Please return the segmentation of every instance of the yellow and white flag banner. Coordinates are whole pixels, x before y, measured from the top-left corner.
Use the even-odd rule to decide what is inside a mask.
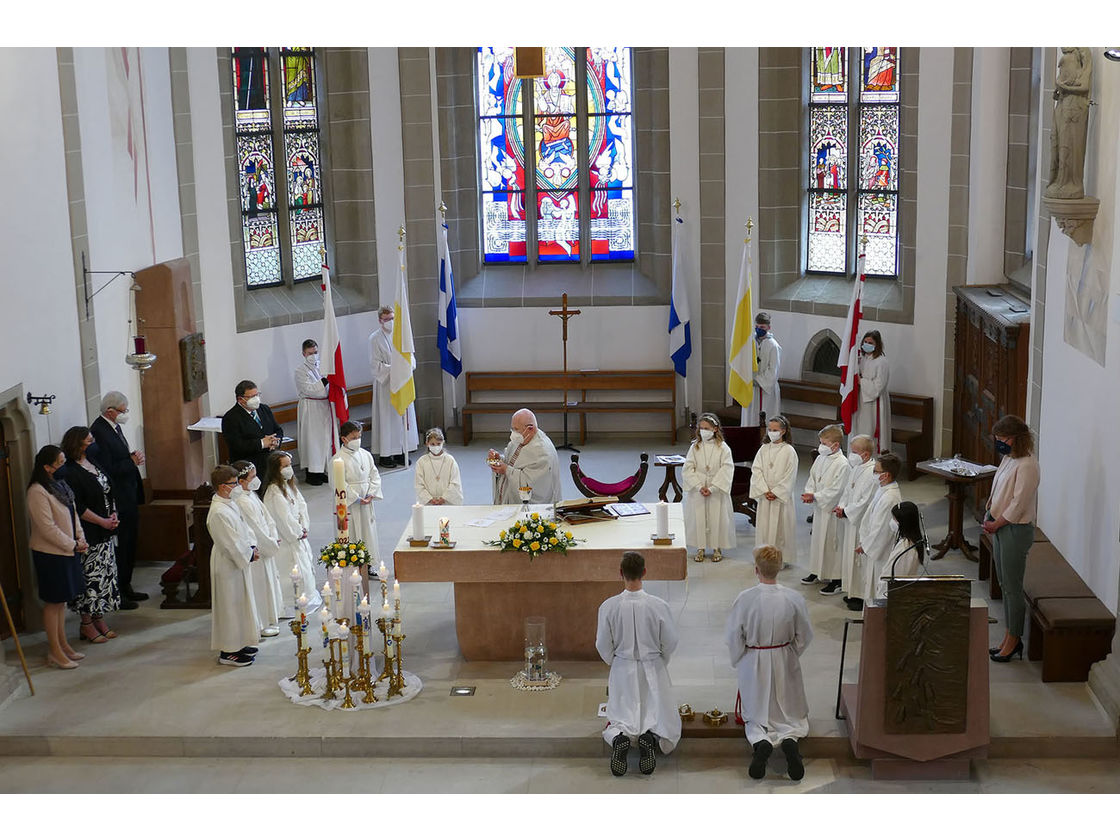
[[[394,314],[392,338],[391,342],[393,348],[389,379],[391,403],[399,415],[404,416],[408,408],[415,400],[415,386],[413,372],[416,366],[414,345],[407,291],[407,280],[404,249],[399,247],[399,280],[394,303]]]
[[[753,321],[751,261],[749,251],[749,239],[745,239],[743,248],[735,314],[730,346],[728,392],[744,409],[751,404],[754,395],[753,374],[759,369]]]

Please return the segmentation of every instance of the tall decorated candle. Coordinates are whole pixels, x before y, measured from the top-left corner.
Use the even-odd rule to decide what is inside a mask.
[[[353,568],[349,577],[350,593],[348,615],[352,617],[356,614],[356,608],[359,601],[361,590],[362,577],[357,568]]]
[[[337,540],[344,543],[349,541],[348,532],[348,514],[345,471],[345,463],[341,456],[336,456],[332,462],[332,470],[334,493]]]
[[[328,575],[329,580],[333,594],[333,598],[332,605],[335,618],[340,618],[344,616],[342,598],[342,568],[336,565],[329,570]]]

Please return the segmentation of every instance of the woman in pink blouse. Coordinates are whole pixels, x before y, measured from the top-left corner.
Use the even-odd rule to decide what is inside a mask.
[[[1025,618],[1025,601],[1023,593],[1023,581],[1027,555],[1033,543],[1039,479],[1039,465],[1034,453],[1034,439],[1031,430],[1019,416],[1006,415],[992,426],[996,451],[1003,456],[993,480],[991,494],[987,502],[983,530],[991,535],[995,568],[1002,589],[1005,615],[1005,637],[998,647],[990,649],[990,658],[996,662],[1006,662],[1016,655],[1022,660],[1023,647],[1022,636]]]

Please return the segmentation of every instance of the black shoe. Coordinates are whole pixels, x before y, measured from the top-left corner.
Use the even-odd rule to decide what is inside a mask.
[[[139,608],[139,604],[135,601],[130,599],[126,596],[122,595],[119,610],[135,610]]]
[[[226,652],[222,651],[218,659],[218,664],[239,667],[243,667],[251,665],[254,661],[252,657],[238,652]]]
[[[610,761],[610,768],[613,775],[618,776],[623,776],[627,770],[627,756],[631,745],[629,736],[620,733],[612,740],[612,753]]]
[[[1020,639],[1012,650],[1006,655],[1000,655],[998,652],[990,654],[991,661],[1004,663],[1008,662],[1017,655],[1021,661],[1023,656],[1024,646],[1022,639]]]
[[[259,648],[252,646],[245,646],[237,652],[243,655],[251,656],[255,656],[258,652]]]
[[[319,486],[328,483],[328,476],[324,473],[317,473],[308,471],[307,473],[306,484],[313,486]]]
[[[655,746],[656,742],[655,736],[649,730],[639,737],[638,742],[640,753],[639,769],[642,774],[648,775],[653,773],[656,766]]]
[[[856,611],[862,611],[864,606],[863,600],[859,598],[848,598],[846,601],[846,605],[849,610]]]
[[[1002,648],[1002,646],[997,646],[995,647],[989,648],[989,654],[991,655],[998,654]]]
[[[839,593],[841,589],[841,580],[832,580],[820,590],[820,594],[825,595],[834,595]]]
[[[122,591],[122,595],[127,599],[138,602],[148,600],[150,596],[144,592],[139,592],[130,588],[128,588]]]
[[[394,460],[397,465],[402,467],[406,465],[406,456],[402,453],[394,456]]]
[[[818,579],[817,575],[811,573],[805,577],[800,580],[803,585],[811,585],[819,580]]]
[[[378,467],[388,469],[395,468],[396,464],[392,458],[380,457],[378,460]]]
[[[788,775],[791,780],[798,781],[804,777],[804,766],[802,758],[799,752],[798,744],[795,739],[784,739],[781,744],[782,751],[785,755],[787,761]]]
[[[753,757],[748,770],[749,776],[754,779],[762,779],[765,775],[767,762],[773,751],[773,745],[768,741],[760,741],[752,745],[753,751]]]

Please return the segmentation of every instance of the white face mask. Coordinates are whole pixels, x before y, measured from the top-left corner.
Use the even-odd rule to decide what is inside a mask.
[[[294,475],[294,470],[291,466],[288,466],[281,468],[280,473],[281,477],[285,480],[291,480]]]
[[[870,342],[865,342],[861,344],[861,348],[864,352],[869,354],[874,352],[876,348],[876,345]]]
[[[702,440],[706,442],[711,440],[714,435],[714,431],[710,429],[699,429],[699,435]]]
[[[251,411],[255,411],[260,407],[261,401],[259,395],[246,399],[246,407]]]
[[[355,452],[360,450],[360,439],[353,439],[348,441],[344,444],[346,448],[350,450]]]
[[[260,489],[261,483],[260,478],[256,476],[248,483],[248,489],[255,492]]]
[[[822,442],[818,447],[818,453],[822,456],[828,456],[832,454],[832,450],[830,446]]]
[[[893,534],[897,534],[899,529],[899,525],[898,521],[892,518],[888,523],[888,527]]]
[[[767,430],[767,436],[771,442],[777,442],[782,439],[783,432],[779,430]]]
[[[310,365],[314,367],[318,367],[320,360],[319,353],[309,354],[310,355],[305,356],[306,362]]]
[[[858,467],[864,463],[862,456],[858,453],[853,452],[848,455],[848,461],[852,467]]]
[[[116,420],[117,423],[122,426],[126,424],[130,416],[126,413],[124,414],[118,414]]]
[[[524,440],[523,434],[514,430],[510,430],[510,442],[515,445],[521,445]]]
[[[393,318],[387,321],[381,322],[381,328],[387,333],[391,334],[393,331]]]
[[[231,489],[230,499],[235,500],[239,497],[244,494],[245,490],[239,483]]]
[[[443,450],[443,444],[429,444],[428,449],[431,454],[437,456],[441,454]]]

